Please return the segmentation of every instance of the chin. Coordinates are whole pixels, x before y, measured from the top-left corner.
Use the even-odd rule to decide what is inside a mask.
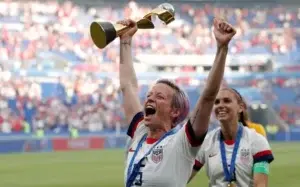
[[[155,116],[152,116],[149,118],[144,119],[144,125],[147,127],[153,128],[157,126],[158,123],[156,122],[159,121],[155,118],[153,117]]]
[[[228,118],[222,117],[216,119],[221,123],[225,123],[229,121]]]
[[[149,118],[144,118],[144,123],[146,127],[152,126],[150,125],[153,124],[153,119]]]

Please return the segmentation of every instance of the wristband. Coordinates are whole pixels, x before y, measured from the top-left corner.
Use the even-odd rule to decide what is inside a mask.
[[[257,162],[259,163],[255,163],[253,167],[253,172],[256,173],[262,173],[268,175],[269,173],[269,163],[267,162]]]

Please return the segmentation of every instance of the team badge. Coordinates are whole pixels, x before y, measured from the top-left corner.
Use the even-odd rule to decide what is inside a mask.
[[[157,147],[153,149],[151,158],[154,163],[159,163],[163,158],[163,150],[162,146],[157,146]]]
[[[247,163],[249,163],[250,159],[250,150],[245,148],[242,148],[240,152],[240,158],[242,162],[246,164]]]

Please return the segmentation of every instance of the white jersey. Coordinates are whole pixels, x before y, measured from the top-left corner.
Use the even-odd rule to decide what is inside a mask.
[[[201,141],[197,140],[191,133],[191,126],[187,124],[176,133],[168,136],[155,146],[151,153],[146,158],[144,161],[139,174],[136,178],[133,184],[134,187],[140,186],[145,187],[185,187],[190,176],[197,153],[203,140]],[[127,171],[135,150],[139,142],[147,132],[147,127],[143,123],[143,113],[141,112],[136,114],[131,123],[127,133],[132,139],[129,145],[126,159],[125,176],[125,184],[127,179]],[[136,164],[148,151],[151,147],[155,144],[156,140],[148,138],[143,144],[135,159]]]
[[[253,187],[253,167],[254,163],[261,162],[265,161],[270,163],[274,159],[268,142],[265,137],[260,134],[256,133],[254,129],[243,127],[243,133],[240,142],[235,164],[235,171],[234,176],[237,187]],[[209,187],[226,187],[228,183],[225,180],[225,175],[224,175],[219,142],[220,128],[218,128],[208,133],[200,150],[197,155],[194,167],[194,170],[198,170],[204,165],[206,168],[206,173],[209,179]],[[224,141],[225,143],[226,156],[228,168],[229,170],[234,145],[234,141]]]

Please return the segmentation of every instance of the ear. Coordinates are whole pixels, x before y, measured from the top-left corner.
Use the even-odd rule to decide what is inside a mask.
[[[245,105],[242,103],[239,104],[239,108],[238,112],[240,113],[244,111],[245,111]]]
[[[180,109],[176,108],[173,108],[171,111],[171,116],[172,118],[176,118],[179,117],[180,113]]]

